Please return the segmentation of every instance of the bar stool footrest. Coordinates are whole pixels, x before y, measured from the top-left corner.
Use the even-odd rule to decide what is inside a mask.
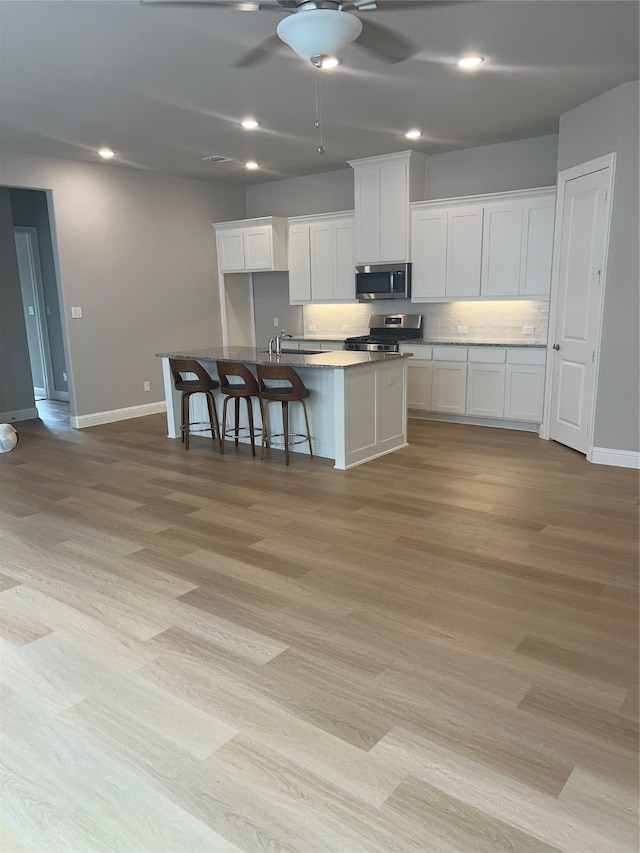
[[[284,433],[274,433],[267,436],[267,446],[271,447],[282,448],[285,446],[284,437]],[[288,445],[290,446],[308,442],[308,438],[306,434],[296,433],[289,433],[289,438]],[[274,442],[274,438],[278,440]]]

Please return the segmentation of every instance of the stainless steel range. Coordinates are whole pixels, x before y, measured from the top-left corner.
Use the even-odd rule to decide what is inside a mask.
[[[422,315],[395,314],[391,315],[374,314],[370,316],[370,330],[368,335],[346,338],[344,348],[348,350],[354,350],[376,352],[398,352],[400,342],[422,338]]]

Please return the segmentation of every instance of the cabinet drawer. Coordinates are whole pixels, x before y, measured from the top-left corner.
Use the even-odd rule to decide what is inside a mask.
[[[507,349],[507,363],[516,364],[521,364],[544,365],[546,362],[546,349],[540,348],[525,348],[521,349]]]
[[[467,347],[449,346],[433,346],[433,359],[437,361],[442,361],[467,362]]]
[[[469,362],[488,363],[495,363],[500,364],[506,362],[506,350],[502,348],[488,347],[470,347],[468,351],[468,358]]]
[[[420,345],[400,344],[400,353],[413,353],[414,359],[424,360],[427,361],[432,359],[432,346]]]

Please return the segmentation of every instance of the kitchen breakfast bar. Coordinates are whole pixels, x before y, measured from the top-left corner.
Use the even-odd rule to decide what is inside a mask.
[[[169,363],[170,358],[196,359],[213,378],[217,379],[216,360],[243,362],[251,369],[260,364],[276,364],[289,365],[295,369],[310,392],[307,402],[314,454],[334,460],[335,468],[346,469],[407,446],[407,407],[406,398],[408,354],[353,352],[338,350],[307,354],[296,352],[284,352],[278,355],[247,347],[222,347],[196,350],[189,349],[156,354],[162,358],[169,438],[180,438],[180,392],[175,390]],[[192,399],[190,420],[207,423],[205,395],[199,394]],[[290,408],[290,433],[305,433],[301,405]],[[280,407],[271,405],[269,409],[269,435],[282,432]],[[258,401],[253,400],[256,424],[261,424]],[[308,453],[306,442],[290,449]],[[223,412],[220,400],[218,411]]]

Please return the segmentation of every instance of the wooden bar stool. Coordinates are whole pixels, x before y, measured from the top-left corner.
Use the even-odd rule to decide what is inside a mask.
[[[169,362],[176,390],[181,391],[181,436],[186,449],[189,449],[189,438],[191,426],[202,426],[201,430],[194,430],[194,432],[203,432],[210,429],[215,444],[216,437],[222,450],[222,444],[215,400],[213,390],[220,387],[220,383],[213,379],[196,359],[184,359],[170,358]],[[192,395],[197,393],[203,393],[206,397],[209,416],[209,421],[199,422],[189,422],[189,402]],[[197,378],[185,378],[189,374],[194,374]]]
[[[225,395],[223,410],[221,438],[221,453],[224,453],[226,435],[234,434],[236,447],[238,446],[239,432],[248,433],[251,445],[252,455],[255,456],[255,436],[262,433],[262,424],[259,431],[255,431],[254,424],[252,398],[256,397],[259,402],[261,414],[262,414],[262,402],[260,398],[260,392],[257,380],[245,364],[236,362],[218,361],[216,365],[219,378],[221,393]],[[227,406],[230,400],[234,398],[234,426],[228,430],[226,426]],[[247,408],[248,426],[244,427],[239,426],[240,412],[240,402],[244,398]],[[228,377],[238,377],[238,381],[232,383]]]
[[[282,406],[283,432],[276,434],[271,438],[282,436],[284,444],[285,462],[289,465],[289,445],[308,441],[310,456],[313,457],[311,437],[305,399],[309,396],[309,392],[296,370],[288,365],[275,364],[271,365],[258,364],[257,369],[260,397],[264,404],[262,409],[263,421],[261,452],[261,459],[264,459],[265,446],[269,440],[267,428],[267,409],[270,402],[280,402]],[[306,427],[306,435],[289,433],[289,427],[288,406],[289,402],[300,402],[303,407],[304,416]],[[273,385],[265,385],[266,382],[278,383]],[[291,441],[292,435],[300,440]]]

